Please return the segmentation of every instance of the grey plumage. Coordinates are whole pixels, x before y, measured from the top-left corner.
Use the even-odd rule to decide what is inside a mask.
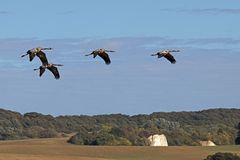
[[[173,64],[177,63],[176,62],[175,58],[174,57],[171,53],[172,52],[180,52],[180,50],[164,50],[160,52],[155,53],[157,54],[153,54],[150,56],[157,56],[159,58],[164,57],[165,58]]]
[[[29,55],[29,61],[32,61],[33,60],[35,56],[39,57],[39,58],[43,65],[48,64],[48,61],[46,55],[43,51],[44,50],[52,50],[52,48],[44,48],[39,47],[35,48],[28,50],[26,54],[25,54],[20,57],[24,57],[28,55]]]
[[[59,79],[60,77],[59,71],[58,70],[56,66],[64,66],[60,64],[45,64],[47,65],[43,65],[36,69],[34,69],[34,71],[39,70],[40,70],[39,73],[40,78],[41,77],[45,71],[47,69],[52,72],[53,76],[54,74],[55,79]]]
[[[94,58],[98,55],[99,56],[104,60],[105,64],[109,65],[111,62],[109,55],[108,56],[107,52],[116,52],[112,50],[99,49],[97,50],[96,50],[89,54],[84,55],[87,56],[93,55],[93,59]]]

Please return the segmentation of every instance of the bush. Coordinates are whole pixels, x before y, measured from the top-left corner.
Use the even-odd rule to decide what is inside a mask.
[[[237,127],[238,131],[237,136],[235,140],[235,144],[238,145],[240,145],[240,122]]]
[[[39,138],[52,138],[57,136],[57,132],[55,130],[51,129],[45,129],[39,132]]]
[[[220,152],[216,153],[217,154],[207,156],[207,158],[203,160],[240,160],[240,158],[237,154],[229,153],[223,153]]]

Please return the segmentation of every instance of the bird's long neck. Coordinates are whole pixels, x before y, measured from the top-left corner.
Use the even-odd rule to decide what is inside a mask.
[[[42,65],[38,68],[34,69],[34,71],[38,70],[45,69],[48,67],[49,67],[50,64],[46,64],[48,65]]]
[[[154,53],[156,54],[151,54],[151,56],[156,56],[160,54],[158,53]]]
[[[93,54],[93,52],[89,54],[84,55],[86,56],[89,56]]]
[[[33,70],[35,71],[40,70],[40,68],[36,68],[36,69]]]
[[[27,53],[22,55],[20,56],[22,57],[26,56],[30,53]]]

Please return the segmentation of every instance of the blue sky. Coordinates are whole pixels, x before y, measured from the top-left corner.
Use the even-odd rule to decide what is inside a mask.
[[[120,1],[102,0],[40,0],[2,0],[0,7],[0,19],[1,23],[0,38],[0,88],[1,92],[0,99],[0,107],[24,113],[34,111],[52,115],[85,114],[89,115],[117,113],[130,114],[145,114],[162,111],[200,110],[215,107],[232,107],[239,108],[240,104],[239,94],[240,90],[240,66],[239,62],[240,42],[239,22],[240,12],[240,1],[226,0],[196,1],[184,0],[180,1],[174,0],[167,1],[155,0],[124,0]],[[43,77],[38,77],[38,73],[32,70],[40,65],[38,58],[30,63],[27,58],[19,57],[28,50],[38,46],[55,48],[47,53],[50,62],[65,64],[59,70],[61,74],[61,80],[55,80],[49,72],[44,73]],[[110,54],[112,62],[108,67],[100,58],[93,59],[83,55],[101,47],[118,51]],[[164,59],[158,59],[149,55],[166,48],[181,49],[180,53],[174,53],[177,63],[173,65]]]

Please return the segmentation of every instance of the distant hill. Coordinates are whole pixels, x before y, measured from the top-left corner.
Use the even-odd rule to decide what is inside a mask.
[[[61,133],[71,133],[76,132],[77,134],[70,139],[69,142],[75,144],[102,145],[148,145],[147,137],[153,134],[165,134],[167,138],[169,145],[198,145],[198,141],[203,140],[212,140],[216,145],[230,144],[234,144],[238,130],[237,127],[240,122],[240,109],[224,109],[223,108],[191,112],[156,112],[149,115],[137,115],[131,116],[119,114],[100,115],[92,116],[81,115],[79,116],[59,116],[55,117],[34,112],[23,114],[7,110],[0,109],[0,140],[36,138],[44,138],[55,137]]]

